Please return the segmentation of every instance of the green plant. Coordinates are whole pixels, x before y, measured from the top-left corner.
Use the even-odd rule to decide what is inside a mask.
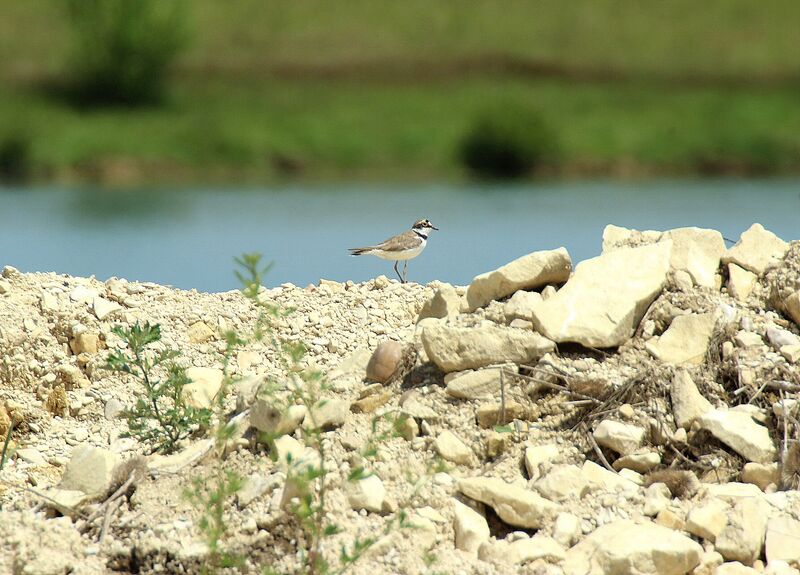
[[[459,155],[462,164],[477,176],[495,178],[515,178],[520,177],[534,170],[548,159],[554,156],[558,148],[557,138],[541,113],[534,108],[520,105],[505,105],[491,108],[483,111],[478,117],[460,144]]]
[[[23,133],[13,132],[0,138],[0,181],[4,180],[14,182],[26,180],[30,175],[32,171],[31,148],[31,141],[29,137]]]
[[[214,434],[216,461],[213,477],[209,483],[205,478],[193,478],[191,489],[184,490],[184,497],[203,513],[198,526],[205,537],[209,552],[208,561],[203,564],[203,573],[214,573],[220,568],[238,566],[241,562],[241,558],[222,549],[221,544],[228,530],[225,514],[228,500],[240,490],[242,485],[242,477],[236,473],[225,469],[222,464],[227,444],[233,437],[236,431],[235,425],[225,419],[225,401],[230,388],[234,381],[229,368],[232,354],[243,342],[235,332],[230,331],[225,334],[226,346],[223,356],[223,380],[219,391],[214,398],[214,413],[217,421]]]
[[[280,341],[273,328],[273,321],[292,312],[270,304],[260,296],[261,280],[270,267],[261,267],[259,254],[246,254],[235,260],[242,270],[235,272],[243,285],[242,293],[252,301],[259,311],[253,335],[254,340],[266,341],[279,351],[277,358],[285,374],[285,384],[280,386],[273,384],[262,387],[259,394],[270,398],[271,403],[285,415],[291,406],[300,404],[305,408],[306,418],[300,430],[306,447],[313,452],[296,458],[289,455],[284,463],[287,469],[286,488],[291,495],[289,509],[297,519],[304,536],[305,545],[300,549],[301,573],[308,575],[327,575],[343,573],[355,564],[377,541],[376,537],[356,538],[347,545],[341,547],[337,564],[331,564],[322,552],[324,541],[340,533],[340,527],[330,520],[330,511],[326,505],[331,488],[328,467],[330,463],[323,431],[315,414],[326,404],[322,394],[328,389],[327,382],[320,371],[302,366],[306,350],[301,342]],[[371,438],[360,454],[367,459],[375,456],[378,445],[396,432],[398,421],[390,416],[373,418]],[[386,527],[384,533],[408,526],[405,513],[401,510]],[[369,473],[361,466],[356,466],[349,474],[347,481],[358,481],[367,477]],[[273,445],[279,434],[263,434],[260,439]],[[278,459],[273,448],[270,457]],[[381,423],[389,424],[381,430]]]
[[[186,7],[184,0],[70,0],[68,7],[73,33],[73,44],[70,63],[73,95],[80,104],[113,104],[134,105],[156,102],[162,97],[168,66],[187,44]]]
[[[192,407],[186,404],[182,391],[189,381],[184,369],[173,361],[181,354],[166,347],[159,352],[147,348],[161,340],[160,326],[147,323],[141,326],[138,322],[131,328],[116,327],[112,331],[126,343],[128,351],[118,350],[111,352],[107,360],[107,368],[113,371],[131,375],[144,386],[144,396],[138,397],[134,408],[123,411],[122,416],[126,419],[129,429],[128,434],[151,446],[153,450],[168,453],[174,450],[178,441],[188,436],[199,427],[208,426],[211,413],[209,409]],[[158,372],[166,375],[164,379],[158,378]]]

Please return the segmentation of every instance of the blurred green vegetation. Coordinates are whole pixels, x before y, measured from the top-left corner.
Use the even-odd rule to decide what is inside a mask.
[[[463,177],[462,148],[487,108],[498,102],[538,109],[559,145],[558,161],[546,168],[557,174],[787,173],[800,171],[800,52],[796,48],[800,4],[792,0],[713,0],[700,4],[683,0],[643,3],[630,0],[577,0],[566,7],[555,0],[445,0],[441,2],[353,0],[346,3],[249,0],[192,0],[187,16],[193,40],[173,65],[165,101],[157,106],[115,109],[75,107],[47,88],[69,81],[70,28],[63,0],[0,1],[0,123],[25,126],[27,172],[40,179],[123,181],[261,181],[284,177],[414,179]]]

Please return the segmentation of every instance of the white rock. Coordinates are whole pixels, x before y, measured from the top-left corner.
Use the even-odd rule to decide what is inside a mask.
[[[275,487],[275,481],[271,478],[266,476],[261,473],[254,473],[245,477],[240,488],[236,493],[237,504],[242,509],[258,498],[264,495],[271,487]]]
[[[746,566],[739,562],[735,561],[733,562],[727,562],[720,565],[714,570],[713,575],[760,575],[761,572],[751,567]]]
[[[636,491],[639,487],[636,483],[593,462],[586,460],[582,467],[582,473],[592,489],[599,490],[614,491],[618,490],[629,491]]]
[[[727,561],[741,561],[750,565],[760,556],[764,543],[770,507],[764,500],[752,498],[739,501],[728,515],[728,523],[716,538],[715,548]]]
[[[504,313],[506,320],[517,319],[529,320],[532,315],[533,308],[544,300],[539,292],[520,290],[513,294],[511,298],[504,304]]]
[[[474,369],[500,363],[525,363],[534,362],[555,349],[555,344],[537,333],[489,325],[473,328],[452,327],[443,325],[429,325],[423,329],[421,339],[428,357],[441,369],[446,372]]]
[[[780,353],[789,363],[796,364],[800,363],[800,345],[785,345],[780,348]]]
[[[554,296],[544,301],[534,309],[531,319],[536,329],[549,338],[557,342],[575,342],[587,346],[605,348],[619,346],[632,336],[647,308],[660,293],[666,281],[672,244],[671,240],[650,246],[635,248],[622,248],[582,262],[576,267],[574,275]]]
[[[725,242],[719,231],[694,227],[687,227],[670,230],[664,233],[662,241],[668,239],[673,240],[673,246],[670,265],[673,270],[687,272],[692,279],[695,285],[710,288],[716,288],[716,274],[720,264],[720,258],[725,252]]]
[[[777,349],[779,349],[785,346],[789,346],[800,345],[800,338],[796,335],[788,330],[776,327],[777,326],[769,326],[766,331],[767,338],[772,345]]]
[[[449,284],[442,284],[436,291],[433,297],[424,304],[418,316],[417,322],[427,318],[440,318],[455,317],[460,313],[461,299],[453,286]]]
[[[755,287],[758,276],[750,271],[744,269],[736,264],[732,263],[728,265],[728,273],[729,277],[728,284],[728,291],[737,301],[746,301]]]
[[[382,509],[386,495],[386,490],[380,478],[376,475],[372,475],[356,481],[347,482],[346,490],[348,501],[352,508],[356,510],[364,509],[368,511],[379,513]]]
[[[323,399],[316,403],[310,411],[306,413],[303,422],[303,428],[310,429],[318,428],[324,430],[334,429],[343,425],[350,411],[350,403],[342,399]]]
[[[768,463],[775,460],[777,451],[766,427],[756,422],[749,414],[731,410],[713,410],[706,413],[697,420],[701,428],[706,430],[729,447],[750,461],[762,463]]]
[[[100,496],[106,493],[111,486],[114,468],[120,463],[120,457],[116,453],[97,447],[86,445],[80,445],[74,449],[62,477],[59,488],[65,490],[81,491],[91,497]]]
[[[453,498],[454,514],[453,526],[455,534],[455,548],[477,556],[477,552],[482,543],[489,540],[490,534],[490,530],[487,521],[481,514],[457,500]]]
[[[525,451],[524,458],[525,465],[530,479],[534,480],[540,477],[540,465],[552,462],[558,459],[561,454],[562,450],[557,444],[544,444],[535,446],[527,447]]]
[[[467,291],[466,298],[470,312],[494,300],[501,299],[521,289],[535,289],[548,284],[563,283],[568,279],[572,268],[570,256],[564,247],[555,250],[534,252],[511,262],[491,272],[482,274],[474,278]]]
[[[800,289],[787,297],[784,301],[784,308],[791,319],[800,327]]]
[[[767,231],[759,223],[754,224],[740,236],[740,240],[721,257],[723,263],[734,263],[760,276],[772,267],[776,266],[783,258],[788,248],[788,244],[771,232]]]
[[[661,457],[657,452],[651,451],[636,453],[620,457],[613,462],[612,466],[615,470],[620,471],[624,469],[632,470],[638,473],[646,473],[658,466],[661,462]]]
[[[759,499],[764,497],[764,493],[756,486],[749,483],[731,482],[720,484],[704,484],[704,488],[709,496],[721,499],[729,503],[733,504],[746,499],[754,498]]]
[[[734,337],[734,340],[737,346],[744,348],[763,345],[765,343],[759,334],[752,332],[743,330],[738,332]]]
[[[98,319],[98,320],[102,321],[115,312],[122,310],[122,306],[117,303],[105,299],[101,297],[95,297],[92,301],[92,308],[93,312]]]
[[[462,399],[469,399],[490,398],[499,397],[501,382],[500,368],[494,368],[490,367],[480,370],[467,372],[452,379],[446,384],[446,391],[450,396]]]
[[[774,560],[769,562],[764,571],[764,575],[800,575],[800,569],[794,568],[784,561],[778,560]]]
[[[196,408],[210,408],[221,387],[224,375],[221,369],[202,367],[191,367],[186,370],[187,377],[192,381],[183,387],[182,392],[182,398],[186,404]]]
[[[485,477],[473,477],[459,480],[458,485],[459,491],[466,496],[491,506],[502,520],[511,525],[520,527],[538,529],[546,522],[555,517],[560,510],[558,505],[546,499],[531,491],[506,482],[500,479]]]
[[[78,285],[70,292],[69,296],[72,301],[77,302],[88,302],[99,296],[97,290],[88,287],[83,285]]]
[[[775,416],[779,417],[783,416],[784,412],[788,414],[792,414],[796,411],[798,407],[799,401],[795,399],[784,398],[772,404],[772,410]]]
[[[731,506],[721,500],[712,498],[702,504],[692,508],[689,512],[686,522],[686,529],[689,533],[705,539],[713,543],[728,523],[727,515]]]
[[[580,499],[587,491],[589,486],[580,468],[574,465],[555,465],[546,474],[538,479],[533,487],[544,497],[553,501],[562,501],[572,497]]]
[[[764,464],[752,462],[747,462],[741,471],[741,480],[746,483],[751,483],[758,486],[763,492],[772,484],[778,485],[780,479],[780,469],[778,463],[774,462],[770,464]]]
[[[46,460],[39,450],[32,448],[21,448],[16,450],[16,456],[20,459],[24,461],[33,465],[48,465]]]
[[[570,547],[577,541],[581,534],[581,528],[580,519],[576,516],[570,513],[562,512],[556,518],[553,528],[553,539],[566,548]]]
[[[654,483],[645,488],[645,497],[643,513],[648,516],[655,517],[662,511],[667,508],[671,501],[671,493],[667,485],[660,483]]]
[[[638,523],[628,520],[621,520],[600,527],[585,539],[567,551],[563,567],[565,575],[607,575],[611,574],[662,575],[683,575],[689,572],[700,563],[703,550],[700,545],[688,538],[672,530],[650,522]]]
[[[648,352],[658,359],[669,364],[699,364],[703,362],[708,351],[709,342],[717,323],[713,313],[676,316],[672,321],[669,328],[657,339],[650,339],[645,346]]]
[[[641,427],[612,420],[603,420],[593,432],[593,436],[599,445],[606,447],[620,454],[625,455],[633,453],[642,443],[644,436],[645,430]]]
[[[472,450],[463,443],[455,434],[448,430],[443,430],[437,437],[434,443],[436,449],[440,456],[446,460],[461,465],[467,465],[472,459]]]
[[[677,426],[688,430],[696,419],[713,409],[709,401],[700,393],[695,384],[688,371],[684,370],[677,370],[673,377],[670,392],[674,419]]]
[[[262,432],[276,435],[291,434],[299,427],[306,415],[306,408],[302,405],[292,405],[285,409],[280,404],[276,404],[274,400],[268,397],[257,397],[251,408],[249,417],[251,426]]]
[[[768,521],[766,533],[766,557],[769,564],[771,564],[775,561],[784,561],[788,563],[800,564],[800,521],[785,515],[784,516],[776,517]]]

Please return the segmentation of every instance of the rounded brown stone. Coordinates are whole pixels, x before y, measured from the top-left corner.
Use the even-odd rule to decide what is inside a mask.
[[[387,341],[380,344],[373,353],[368,363],[366,371],[366,376],[368,380],[382,383],[386,383],[398,369],[403,355],[403,348],[401,344],[395,341]]]

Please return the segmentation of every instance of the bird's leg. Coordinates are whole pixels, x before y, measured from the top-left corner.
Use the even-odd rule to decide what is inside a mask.
[[[401,275],[397,267],[399,263],[399,261],[395,261],[394,266],[394,270],[398,276],[399,280],[400,278],[401,283],[405,283],[405,281]]]
[[[403,283],[407,283],[407,273],[408,261],[407,259],[404,263],[403,279]]]

